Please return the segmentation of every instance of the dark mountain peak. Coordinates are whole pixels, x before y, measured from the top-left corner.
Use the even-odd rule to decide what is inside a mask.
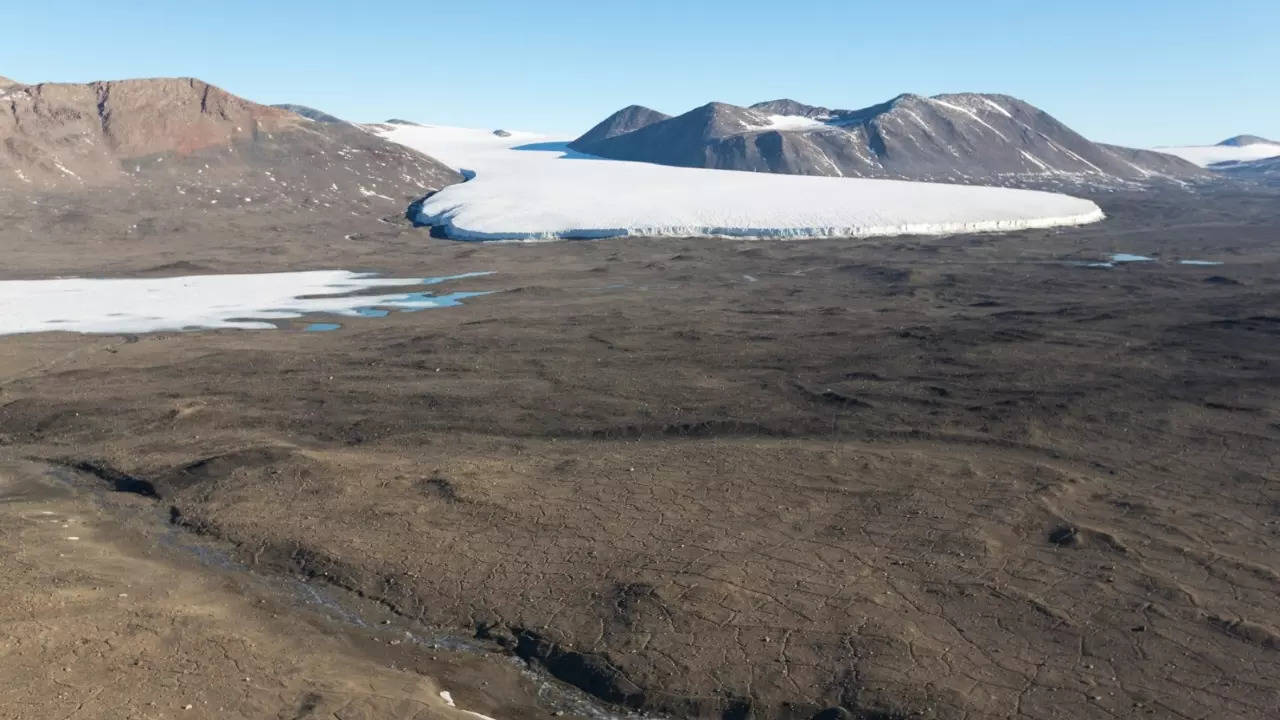
[[[1254,135],[1245,134],[1232,137],[1217,144],[1220,146],[1245,146],[1257,144],[1280,144],[1262,137]]]
[[[661,121],[668,120],[670,116],[647,107],[639,105],[630,105],[612,114],[573,142],[571,146],[584,145],[601,141],[635,131]]]
[[[593,141],[584,141],[585,136],[570,145],[575,150],[617,159],[654,161],[665,164],[697,167],[707,162],[703,148],[705,144],[747,132],[766,128],[770,124],[765,115],[749,109],[721,102],[711,102],[693,109],[681,115],[650,123],[638,129]]]
[[[752,104],[748,109],[765,114],[788,116],[797,116],[813,118],[825,118],[844,111],[834,111],[828,108],[806,104],[790,99],[779,99]]]
[[[413,121],[397,118],[392,118],[385,120],[386,124],[399,125],[417,126],[421,127],[421,124]]]
[[[769,125],[765,115],[754,110],[726,103],[713,101],[665,122],[699,123],[705,127],[709,137],[714,137],[737,132],[752,127],[761,127]]]
[[[329,123],[343,123],[345,121],[337,117],[307,106],[295,104],[283,103],[285,104],[274,104],[273,107],[289,111],[308,119],[316,122]]]
[[[643,105],[633,104],[621,109],[609,117],[622,118],[637,118],[656,117],[660,119],[665,119],[671,116]]]
[[[713,101],[699,106],[678,117],[702,117],[723,116],[727,115],[732,116],[741,116],[753,112],[747,108],[731,104],[718,101]]]
[[[722,102],[710,102],[674,117],[668,117],[656,122],[650,123],[630,132],[619,133],[592,143],[584,142],[581,137],[574,145],[583,147],[627,136],[699,138],[714,138],[739,133],[752,128],[765,128],[770,124],[765,115],[750,109]]]
[[[925,102],[928,98],[924,96],[914,93],[906,92],[898,95],[891,99],[887,104],[897,105],[897,104]]]
[[[848,177],[871,177],[1056,188],[1069,184],[1117,184],[1205,178],[1208,173],[1177,157],[1093,143],[1035,106],[1008,95],[992,93],[949,93],[930,97],[905,93],[881,103],[857,110],[834,110],[785,98],[758,103],[746,108],[719,102],[709,103],[674,117],[588,144],[578,144],[574,149],[609,158],[683,166]],[[778,116],[805,120],[782,120]]]

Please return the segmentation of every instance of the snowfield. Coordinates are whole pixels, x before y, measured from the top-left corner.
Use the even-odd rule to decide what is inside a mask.
[[[339,270],[129,279],[100,279],[66,278],[42,280],[0,281],[0,335],[53,331],[84,333],[139,333],[196,329],[276,329],[276,325],[267,320],[296,318],[308,313],[328,313],[347,316],[365,315],[366,309],[415,310],[456,305],[460,300],[488,293],[454,293],[436,296],[414,291],[383,295],[350,295],[374,288],[426,285],[489,274],[478,273],[432,278],[381,278]]]
[[[853,179],[684,168],[603,159],[570,151],[565,142],[524,132],[501,138],[488,130],[406,125],[370,125],[368,129],[392,141],[423,152],[461,171],[470,181],[445,188],[423,202],[418,220],[440,228],[449,238],[479,240],[533,240],[627,236],[864,237],[909,234],[945,234],[1012,230],[1093,223],[1105,217],[1091,201],[1048,192],[887,180]]]
[[[1280,144],[1268,143],[1257,143],[1241,146],[1222,145],[1202,146],[1170,147],[1156,148],[1156,151],[1177,156],[1202,167],[1209,167],[1217,164],[1247,162],[1280,156]]]

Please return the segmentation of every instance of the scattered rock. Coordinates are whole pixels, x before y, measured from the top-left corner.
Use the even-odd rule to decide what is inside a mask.
[[[1048,538],[1051,543],[1063,547],[1071,547],[1078,546],[1081,541],[1081,537],[1079,529],[1073,526],[1064,525],[1053,529],[1049,534]]]

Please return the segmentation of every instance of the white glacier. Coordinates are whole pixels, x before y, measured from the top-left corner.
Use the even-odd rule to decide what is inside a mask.
[[[1102,211],[1091,201],[1048,192],[902,181],[821,177],[673,167],[646,163],[609,160],[573,152],[556,139],[519,131],[502,138],[487,130],[415,125],[373,125],[368,128],[388,139],[427,154],[461,171],[470,181],[447,187],[423,201],[418,220],[436,226],[453,239],[496,240],[534,240],[625,236],[850,237],[1002,231],[1093,223],[1104,218]]]
[[[1256,143],[1242,146],[1222,145],[1200,146],[1166,147],[1155,148],[1156,151],[1177,156],[1202,167],[1208,167],[1222,163],[1248,162],[1280,156],[1280,144],[1270,143]]]

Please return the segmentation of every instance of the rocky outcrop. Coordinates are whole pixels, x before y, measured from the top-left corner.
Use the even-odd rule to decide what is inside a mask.
[[[173,187],[244,186],[249,190],[290,188],[288,195],[318,198],[333,193],[386,197],[418,195],[457,180],[456,174],[433,159],[390,143],[346,123],[315,123],[290,110],[257,104],[193,78],[160,78],[74,84],[9,85],[0,90],[0,187],[48,190],[157,184]]]

